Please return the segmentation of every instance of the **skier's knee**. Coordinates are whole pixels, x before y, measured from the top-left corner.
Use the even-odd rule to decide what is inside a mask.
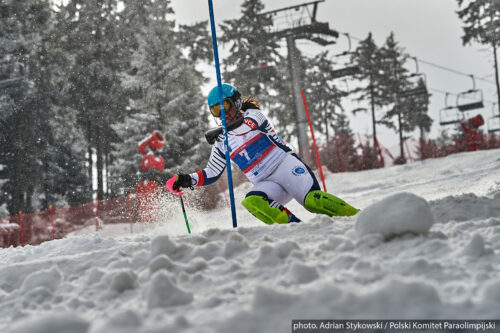
[[[283,209],[276,207],[271,207],[267,198],[263,196],[259,195],[254,195],[250,194],[241,203],[249,212],[260,220],[267,224],[271,224],[275,223],[284,224],[288,223],[289,219],[287,212]]]
[[[360,211],[347,203],[343,200],[329,193],[318,190],[314,190],[309,192],[306,196],[304,203],[305,208],[311,212],[316,213],[324,214],[330,216],[351,216],[356,214]]]

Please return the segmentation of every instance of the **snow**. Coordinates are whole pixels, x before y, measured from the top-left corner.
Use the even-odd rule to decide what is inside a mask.
[[[7,206],[4,202],[4,204],[0,205],[0,218],[2,218],[9,217],[10,215],[10,214],[7,208]],[[0,179],[0,186],[2,185]]]
[[[119,227],[106,225],[97,233],[91,228],[67,238],[32,246],[0,249],[0,331],[25,333],[58,332],[106,333],[146,332],[290,332],[292,319],[445,319],[500,318],[500,150],[492,150],[453,155],[448,157],[378,170],[328,175],[326,183],[329,190],[362,210],[356,217],[331,218],[311,214],[295,203],[288,206],[304,223],[266,226],[251,216],[238,204],[238,228],[233,229],[229,209],[205,212],[187,207],[192,233],[188,235],[178,199],[164,199],[158,224],[135,223],[131,234],[129,225]],[[244,183],[235,192],[237,202],[242,200],[250,185]]]
[[[389,196],[371,205],[359,213],[355,226],[356,235],[361,238],[366,235],[376,233],[380,234],[386,239],[390,237],[406,233],[426,234],[434,223],[434,217],[426,200],[411,193],[404,192]]]

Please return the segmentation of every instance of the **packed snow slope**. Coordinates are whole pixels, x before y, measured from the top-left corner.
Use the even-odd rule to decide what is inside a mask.
[[[122,333],[130,332],[291,332],[291,319],[500,319],[500,150],[492,150],[461,154],[378,170],[330,175],[327,179],[328,190],[363,210],[358,216],[347,218],[331,218],[310,214],[294,203],[288,207],[305,222],[299,224],[266,226],[255,219],[237,205],[239,228],[232,229],[229,209],[206,213],[188,210],[193,234],[187,235],[177,199],[163,203],[164,216],[160,227],[145,229],[142,234],[107,237],[102,234],[79,235],[34,246],[0,249],[0,332],[90,332]],[[249,186],[245,184],[236,190],[236,201],[240,202]]]

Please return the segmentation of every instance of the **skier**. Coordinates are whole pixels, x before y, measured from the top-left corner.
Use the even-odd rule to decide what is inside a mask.
[[[261,113],[259,101],[252,97],[241,97],[239,92],[234,86],[227,84],[222,84],[225,114],[225,118],[228,129],[228,143],[231,159],[242,171],[253,184],[253,187],[241,203],[251,214],[267,224],[280,223],[299,222],[301,221],[284,206],[293,198],[310,212],[324,214],[330,216],[351,216],[356,214],[359,210],[331,194],[321,191],[318,181],[310,169],[277,134],[271,122]],[[210,157],[205,169],[189,174],[178,173],[167,181],[166,186],[173,193],[182,194],[181,189],[196,186],[204,186],[214,183],[221,175],[226,167],[224,138],[221,127],[205,134],[207,141],[213,145]],[[220,118],[220,107],[218,89],[217,85],[210,92],[208,96],[209,109],[214,117]]]

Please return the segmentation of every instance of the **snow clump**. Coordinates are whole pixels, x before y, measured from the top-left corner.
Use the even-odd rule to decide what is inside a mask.
[[[406,233],[423,234],[427,233],[435,221],[434,217],[426,200],[411,193],[404,192],[391,195],[367,207],[360,212],[355,225],[355,231],[359,239],[368,234],[381,234],[385,239]]]

